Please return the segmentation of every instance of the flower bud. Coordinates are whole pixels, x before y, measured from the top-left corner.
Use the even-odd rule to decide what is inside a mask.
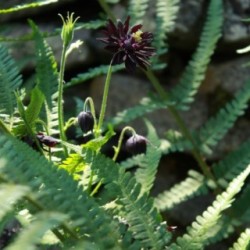
[[[50,136],[44,135],[44,134],[40,132],[36,135],[37,137],[37,138],[40,142],[41,143],[49,147],[53,147],[57,145],[59,141],[55,138]]]
[[[135,134],[136,135],[131,136],[126,142],[125,146],[128,152],[134,155],[139,154],[141,154],[146,152],[147,140],[145,137]]]
[[[67,47],[71,42],[73,40],[74,32],[74,27],[76,22],[78,18],[74,19],[73,17],[74,13],[73,12],[70,16],[68,12],[66,20],[64,19],[62,15],[59,14],[63,22],[63,25],[61,33],[61,37],[65,46]]]
[[[93,130],[94,124],[94,119],[92,113],[88,111],[85,111],[81,112],[78,116],[78,123],[83,133],[86,133],[92,130]]]

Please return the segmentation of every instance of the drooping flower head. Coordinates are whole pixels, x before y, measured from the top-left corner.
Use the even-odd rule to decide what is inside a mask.
[[[136,66],[139,66],[146,70],[149,65],[150,65],[149,60],[150,57],[155,54],[155,48],[151,47],[151,43],[153,39],[153,34],[150,32],[144,32],[141,30],[142,26],[140,23],[131,27],[129,25],[130,17],[127,17],[126,21],[123,23],[119,19],[116,25],[109,19],[106,29],[103,31],[106,37],[98,39],[106,44],[105,50],[106,49],[114,53],[112,61],[112,64],[120,64],[124,62],[126,68],[130,71],[134,71],[136,68]]]

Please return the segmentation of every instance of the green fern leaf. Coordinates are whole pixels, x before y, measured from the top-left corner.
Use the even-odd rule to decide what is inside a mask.
[[[205,124],[198,132],[196,137],[197,137],[199,147],[204,148],[208,148],[217,144],[220,140],[228,131],[233,125],[238,117],[244,114],[244,110],[247,108],[250,95],[250,82],[249,80],[239,92],[235,95],[234,99],[230,102],[216,114],[216,116],[208,120]]]
[[[53,211],[68,215],[70,222],[69,228],[75,228],[75,233],[79,239],[84,239],[88,234],[88,240],[96,244],[96,248],[107,249],[120,249],[119,237],[117,234],[117,226],[99,205],[85,192],[79,187],[78,183],[71,178],[65,170],[59,169],[37,152],[33,150],[27,145],[9,136],[0,135],[0,145],[3,145],[0,149],[0,176],[9,182],[29,186],[35,194],[39,196],[39,200],[35,200],[35,204],[39,204],[39,210],[48,211]]]
[[[40,91],[38,87],[36,87],[32,90],[31,95],[31,99],[29,104],[25,112],[26,119],[29,124],[34,124],[37,120],[43,104],[44,100],[44,96],[42,92]]]
[[[67,88],[75,85],[80,84],[88,80],[98,76],[107,74],[109,66],[110,65],[102,65],[97,67],[89,69],[88,72],[79,74],[70,80],[65,86],[65,88]],[[116,72],[124,68],[124,66],[122,65],[114,65],[116,66],[112,66],[112,72]]]
[[[249,250],[250,244],[250,228],[248,228],[243,232],[242,232],[239,238],[236,243],[233,244],[233,247],[229,248],[229,250]]]
[[[176,86],[170,93],[171,96],[176,103],[176,106],[180,109],[188,109],[188,104],[193,101],[193,97],[196,93],[200,85],[204,78],[205,73],[207,66],[214,51],[217,42],[221,35],[221,32],[223,20],[223,7],[222,0],[211,0],[210,3],[207,14],[207,19],[205,23],[198,47],[191,60],[185,70],[179,82]]]
[[[45,5],[57,2],[59,0],[45,0],[43,1],[42,1],[30,3],[19,5],[6,9],[0,9],[0,14],[5,14],[14,12],[19,11],[30,8],[35,8]]]
[[[236,194],[241,191],[243,185],[245,180],[248,176],[250,172],[250,164],[248,167],[230,183],[226,191],[216,197],[216,199],[213,203],[202,215],[197,217],[195,222],[193,222],[191,227],[188,227],[187,231],[188,232],[181,237],[177,238],[177,245],[183,249],[189,250],[203,249],[203,247],[206,243],[210,237],[214,227],[215,226],[223,211],[227,209],[233,203],[234,199],[233,199]]]
[[[12,117],[15,110],[16,104],[15,100],[14,91],[16,91],[22,83],[22,79],[16,66],[14,61],[10,56],[8,53],[7,49],[1,45],[0,46],[0,101],[1,99],[0,106],[0,113],[5,114],[11,117]]]
[[[41,241],[42,237],[47,231],[52,229],[58,226],[62,223],[67,219],[67,216],[63,214],[59,213],[51,212],[44,212],[36,215],[36,220],[31,223],[27,228],[22,229],[22,231],[14,241],[14,242],[9,245],[6,249],[7,250],[28,249],[36,249],[37,244],[42,242]]]
[[[71,175],[73,175],[73,177],[75,180],[79,180],[81,177],[83,172],[86,167],[86,163],[84,161],[82,156],[78,154],[70,154],[59,166],[59,168],[65,169]]]
[[[179,183],[175,185],[169,190],[165,191],[161,193],[155,197],[155,206],[161,211],[169,210],[170,209],[174,207],[174,206],[194,197],[207,193],[208,191],[206,184],[204,182],[204,176],[197,172],[193,170],[192,170],[187,174],[189,175],[186,179]]]
[[[234,178],[241,172],[243,171],[250,160],[250,154],[249,150],[250,146],[250,141],[248,141],[243,144],[239,146],[239,148],[232,152],[222,159],[219,163],[215,164],[212,166],[213,172],[216,178],[220,184],[224,187],[228,184],[228,181],[230,181]]]
[[[151,189],[154,183],[159,163],[161,156],[161,151],[157,148],[159,143],[159,139],[157,135],[156,131],[152,124],[148,121],[146,120],[145,122],[148,130],[148,134],[147,139],[149,140],[149,144],[147,148],[147,152],[146,153],[138,165],[139,167],[136,172],[135,175],[137,182],[141,184],[141,193],[148,193]]]
[[[116,126],[122,123],[127,123],[135,119],[143,116],[147,114],[156,110],[161,109],[166,107],[166,102],[162,102],[162,101],[154,97],[152,98],[148,97],[144,97],[140,102],[141,103],[131,108],[129,108],[116,114],[116,116],[111,119],[107,122],[107,124],[111,124],[114,126]]]
[[[0,220],[2,220],[5,215],[12,210],[15,203],[28,193],[30,192],[30,191],[29,187],[20,185],[6,184],[1,184],[0,187],[0,201],[1,199],[0,208]]]
[[[55,102],[55,98],[57,97],[58,79],[57,64],[51,49],[47,43],[42,36],[37,27],[31,20],[29,22],[33,30],[34,38],[36,49],[37,66],[36,67],[37,85],[45,97],[45,101],[44,110],[41,114],[41,119],[46,122],[49,134],[49,135],[57,133],[58,122],[57,111],[57,106]]]
[[[167,38],[167,34],[173,29],[175,20],[176,19],[180,4],[180,0],[157,0],[156,5],[156,27],[153,45],[156,49],[157,55],[153,57],[152,63],[154,68],[156,66],[155,65],[159,63],[159,56],[167,52],[167,44],[166,42]]]
[[[128,9],[128,13],[131,18],[131,23],[132,25],[140,23],[142,23],[144,17],[147,9],[148,7],[148,1],[150,0],[130,0],[129,3]]]
[[[119,167],[119,165],[115,163],[110,159],[106,158],[100,154],[98,154],[92,163],[92,169],[97,176],[106,186],[107,190],[110,194],[110,196],[115,197],[117,202],[122,204],[123,214],[129,225],[129,231],[131,231],[134,238],[139,241],[147,249],[162,249],[165,244],[169,241],[171,236],[169,232],[167,232],[165,223],[162,223],[159,215],[153,205],[153,200],[148,198],[145,194],[141,195],[140,186],[129,173],[125,173],[123,169]],[[90,152],[89,157],[92,158],[91,154]]]

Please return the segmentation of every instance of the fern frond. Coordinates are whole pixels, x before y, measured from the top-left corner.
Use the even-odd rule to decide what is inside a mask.
[[[212,233],[214,227],[219,219],[223,211],[230,207],[234,200],[234,196],[241,191],[243,185],[245,180],[248,176],[250,172],[250,164],[248,167],[230,183],[226,191],[216,197],[216,199],[213,203],[202,215],[197,217],[195,222],[192,223],[192,226],[187,228],[187,233],[181,237],[177,238],[177,245],[183,249],[187,249],[193,250],[198,249],[202,249],[203,247],[211,236],[211,231]]]
[[[1,184],[0,187],[0,201],[1,199],[0,208],[0,220],[2,220],[5,215],[12,210],[15,203],[28,193],[30,192],[30,191],[29,187],[21,185],[5,184]]]
[[[227,183],[237,176],[239,173],[243,171],[250,160],[250,154],[249,150],[250,146],[250,141],[248,141],[239,146],[239,148],[234,151],[231,152],[218,163],[213,165],[212,168],[214,174],[219,184],[221,184],[224,188],[227,184]]]
[[[144,156],[141,160],[138,165],[138,168],[135,173],[135,177],[137,181],[137,182],[141,184],[141,193],[148,193],[151,189],[153,186],[155,179],[157,171],[157,170],[161,156],[161,151],[158,149],[159,139],[155,129],[152,124],[148,121],[146,120],[145,122],[147,127],[148,133],[147,138],[149,142],[152,145],[148,145],[146,154]]]
[[[71,176],[72,174],[75,180],[79,180],[81,178],[84,168],[85,170],[86,165],[84,161],[82,156],[78,154],[70,154],[59,166],[59,168],[65,169]]]
[[[41,1],[30,3],[19,5],[17,5],[13,7],[6,9],[0,9],[0,14],[5,14],[18,11],[25,10],[23,9],[35,8],[45,5],[53,3],[58,2],[58,0],[43,0],[45,1]]]
[[[248,81],[243,87],[235,96],[231,102],[227,103],[225,107],[218,111],[215,117],[210,118],[205,124],[198,132],[197,135],[198,141],[198,145],[202,148],[206,148],[206,151],[208,151],[209,147],[215,146],[234,124],[238,117],[244,114],[244,110],[248,107],[248,102],[250,98],[250,81]]]
[[[147,9],[148,8],[148,4],[149,0],[130,0],[129,2],[128,9],[128,13],[131,18],[131,23],[132,25],[140,23],[142,23],[144,17]]]
[[[155,34],[153,42],[153,46],[157,49],[156,50],[157,55],[153,57],[153,58],[152,62],[153,66],[158,63],[159,58],[158,57],[163,54],[167,52],[167,34],[173,29],[175,20],[180,6],[180,0],[157,0],[156,5],[156,27]]]
[[[7,49],[1,45],[0,46],[0,101],[1,99],[0,106],[0,113],[5,114],[11,117],[12,117],[16,106],[15,99],[14,91],[17,90],[22,83],[22,79],[17,68],[14,61],[10,56]]]
[[[156,110],[165,108],[166,106],[166,102],[162,102],[162,101],[154,97],[150,98],[151,97],[143,97],[139,104],[134,106],[134,107],[126,109],[122,111],[117,113],[114,117],[107,122],[107,124],[111,123],[114,126],[116,126],[122,123],[127,123],[135,119],[143,116],[147,114]]]
[[[206,185],[204,181],[204,176],[197,172],[193,170],[188,171],[188,176],[186,179],[179,183],[174,185],[171,189],[157,195],[154,202],[157,209],[161,211],[169,210],[170,209],[174,207],[174,206],[194,197],[199,196],[203,194],[206,194],[208,190]]]
[[[39,200],[35,200],[35,204],[39,204],[39,210],[48,211],[53,211],[69,215],[70,227],[68,223],[68,228],[75,228],[74,232],[79,239],[84,239],[88,234],[88,240],[96,244],[97,248],[106,249],[120,249],[119,237],[117,234],[117,226],[99,205],[85,192],[79,187],[78,183],[71,178],[65,170],[59,169],[45,158],[25,144],[9,136],[0,135],[0,145],[3,145],[0,149],[0,174],[1,178],[15,184],[28,186],[39,196]]]
[[[242,193],[234,203],[232,207],[233,212],[234,216],[234,217],[238,218],[244,223],[249,223],[250,221],[250,209],[249,205],[250,193],[250,184],[248,184],[245,189],[244,189]]]
[[[35,249],[37,245],[37,244],[41,243],[41,239],[45,233],[49,230],[51,230],[56,227],[63,223],[67,219],[67,215],[61,214],[62,213],[48,212],[41,212],[43,213],[36,214],[36,219],[26,228],[22,229],[22,231],[14,241],[14,242],[9,245],[6,249],[6,250],[27,249]]]
[[[204,78],[205,73],[207,66],[214,51],[217,42],[221,35],[221,32],[223,20],[223,5],[222,0],[211,0],[209,6],[207,13],[207,19],[204,26],[197,49],[188,65],[187,66],[178,84],[174,87],[170,93],[170,95],[176,103],[176,107],[180,109],[188,109],[188,104],[193,101],[193,97],[196,93],[200,85]]]
[[[232,245],[234,246],[228,249],[230,250],[248,250],[250,246],[250,228],[247,228],[244,232],[243,231],[237,241]]]
[[[37,65],[36,66],[36,72],[37,80],[36,78],[38,88],[41,90],[45,97],[44,112],[41,113],[41,119],[46,122],[49,135],[57,133],[58,120],[57,113],[57,106],[55,100],[56,95],[58,86],[58,77],[57,64],[51,49],[47,43],[42,36],[36,25],[31,21],[29,22],[33,30],[36,50]]]
[[[128,222],[129,228],[128,230],[132,232],[133,237],[140,242],[147,249],[162,249],[165,244],[169,241],[171,237],[170,233],[166,231],[166,227],[165,223],[161,222],[160,216],[153,205],[153,200],[148,198],[146,194],[141,195],[140,186],[130,174],[125,172],[118,164],[100,154],[98,154],[94,159],[92,166],[92,170],[105,185],[108,192],[109,192],[111,197],[115,197],[117,203],[122,204],[123,213],[124,219]]]
[[[83,73],[79,74],[70,80],[65,86],[65,88],[67,88],[75,85],[80,84],[88,80],[98,76],[107,74],[109,66],[110,65],[102,65],[97,67],[89,69],[86,73]],[[112,72],[116,72],[124,68],[124,66],[122,65],[114,65],[116,66],[112,66]]]

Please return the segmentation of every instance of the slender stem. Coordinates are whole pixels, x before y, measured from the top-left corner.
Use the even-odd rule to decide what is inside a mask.
[[[66,58],[66,54],[67,48],[64,44],[63,46],[61,58],[60,67],[59,77],[58,92],[58,112],[59,126],[60,138],[62,141],[66,141],[66,137],[64,129],[64,122],[63,103],[63,85],[65,68]],[[68,155],[67,148],[64,146],[63,146],[66,157]]]
[[[176,109],[172,106],[168,106],[168,108],[170,112],[175,119],[175,120],[183,134],[191,143],[193,147],[192,152],[192,153],[194,157],[197,161],[203,173],[203,174],[216,183],[216,182],[215,178],[211,172],[209,167],[205,162],[203,158],[200,153],[199,149],[196,143],[186,125]],[[158,80],[150,69],[148,69],[148,71],[143,70],[146,75],[151,82],[155,89],[163,100],[168,100],[169,98],[168,94],[162,87]]]
[[[97,133],[100,133],[103,122],[105,115],[107,104],[108,93],[109,89],[110,83],[112,72],[112,61],[111,63],[108,70],[104,87],[103,96],[101,107],[100,115],[97,127]]]
[[[132,134],[136,134],[135,130],[131,127],[129,126],[125,126],[127,127],[124,127],[120,134],[117,147],[114,147],[115,154],[114,155],[112,159],[114,160],[112,161],[116,161],[121,148],[122,143],[124,136],[125,132],[128,130],[132,132]]]
[[[87,103],[89,103],[91,114],[93,115],[94,123],[94,131],[96,130],[97,126],[97,122],[95,108],[93,100],[91,97],[87,97],[84,103],[84,107],[83,108],[85,112],[87,109]]]
[[[99,3],[102,8],[106,13],[112,20],[114,23],[116,20],[116,18],[109,7],[107,3],[103,0],[98,0]]]

